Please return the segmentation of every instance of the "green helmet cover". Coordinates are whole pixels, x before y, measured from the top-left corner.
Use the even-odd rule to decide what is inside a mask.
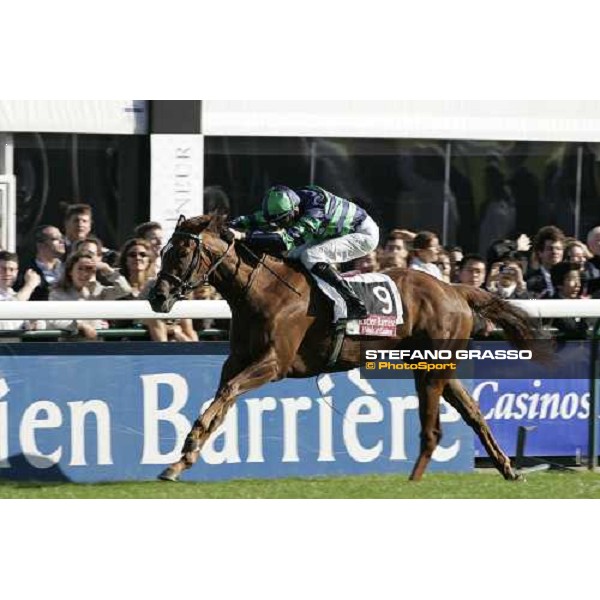
[[[294,191],[283,186],[275,186],[268,190],[263,199],[262,212],[266,221],[279,221],[291,215],[299,201],[299,199]]]

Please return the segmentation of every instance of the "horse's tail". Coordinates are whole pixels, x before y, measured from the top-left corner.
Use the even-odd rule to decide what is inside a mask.
[[[502,329],[510,343],[519,349],[531,350],[535,359],[541,362],[547,362],[551,361],[553,353],[551,340],[545,335],[526,312],[507,301],[479,288],[465,285],[455,285],[473,312],[482,318],[490,321]]]

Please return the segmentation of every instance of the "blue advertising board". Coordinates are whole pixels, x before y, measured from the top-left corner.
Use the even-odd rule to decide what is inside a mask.
[[[514,456],[516,452],[516,444],[519,426],[536,427],[527,435],[526,456],[581,456],[587,454],[588,432],[588,421],[590,408],[589,391],[589,381],[578,379],[538,379],[526,380],[484,379],[474,381],[473,394],[498,442],[507,454]],[[486,453],[478,439],[475,444],[476,457],[485,457]]]
[[[83,481],[152,480],[169,464],[179,458],[182,443],[199,411],[207,406],[215,393],[227,346],[217,344],[104,343],[18,344],[4,346],[0,356],[0,478]],[[240,397],[213,438],[205,445],[200,461],[183,476],[187,481],[374,473],[409,473],[418,455],[420,427],[414,386],[411,381],[387,380],[361,380],[358,370],[315,379],[287,380],[259,388]],[[430,471],[470,471],[474,465],[473,434],[454,410],[444,404],[441,417],[444,436],[432,459]]]
[[[505,375],[498,376],[499,370],[494,368],[491,376],[474,375],[470,389],[493,433],[505,452],[511,456],[515,455],[519,426],[533,427],[527,437],[525,454],[529,456],[581,456],[587,454],[588,434],[588,422],[590,411],[589,377],[591,358],[589,342],[573,341],[561,344],[554,349],[554,362],[540,371],[533,364],[531,369],[522,368],[518,377],[514,368]],[[476,456],[483,458],[486,454],[480,442],[475,440]],[[473,348],[485,348],[485,342],[474,342]],[[529,371],[533,374],[530,378],[523,375]],[[498,347],[509,348],[508,344],[503,343]]]

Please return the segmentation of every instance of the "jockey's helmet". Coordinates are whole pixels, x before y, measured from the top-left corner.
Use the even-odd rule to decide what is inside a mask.
[[[270,188],[267,191],[263,199],[262,208],[263,216],[267,222],[279,222],[284,220],[289,217],[293,216],[295,208],[299,205],[300,199],[296,193],[291,189],[285,186],[278,185]]]

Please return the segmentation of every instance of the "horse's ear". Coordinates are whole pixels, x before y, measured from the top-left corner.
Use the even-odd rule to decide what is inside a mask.
[[[185,216],[181,214],[179,217],[178,222],[177,220],[176,228],[179,228],[186,220]]]

